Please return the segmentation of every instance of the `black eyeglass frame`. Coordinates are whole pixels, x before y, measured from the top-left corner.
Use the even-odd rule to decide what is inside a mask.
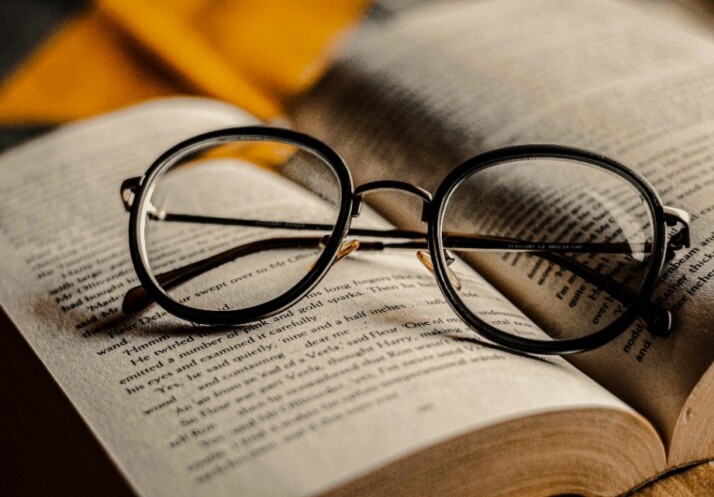
[[[378,181],[355,188],[348,168],[340,156],[326,144],[310,136],[287,129],[258,126],[250,126],[212,131],[196,136],[175,145],[155,160],[143,177],[127,180],[122,186],[122,196],[130,212],[129,231],[130,254],[138,277],[146,292],[165,310],[182,319],[203,324],[241,325],[269,317],[288,309],[312,290],[330,269],[349,231],[352,217],[358,216],[363,193],[375,189],[397,189],[421,196],[424,203],[422,220],[428,224],[427,243],[438,286],[451,307],[462,320],[476,332],[498,344],[522,352],[541,354],[566,354],[582,352],[601,346],[621,334],[634,322],[644,303],[650,298],[665,261],[667,249],[665,232],[669,219],[665,214],[664,207],[656,192],[645,179],[625,166],[604,156],[580,149],[558,145],[521,145],[492,150],[469,159],[449,173],[436,190],[433,199],[419,187],[396,181]],[[446,251],[441,234],[445,207],[450,194],[465,177],[500,163],[539,158],[552,158],[584,162],[611,172],[633,185],[646,201],[653,221],[650,263],[637,294],[623,313],[603,329],[589,335],[572,339],[537,340],[520,337],[501,331],[482,320],[461,301],[449,275]],[[182,160],[208,147],[226,142],[271,140],[302,148],[318,156],[331,168],[339,183],[340,205],[332,233],[325,240],[323,251],[305,276],[285,293],[267,302],[239,310],[207,310],[190,307],[171,298],[150,270],[144,235],[146,222],[151,206],[149,201],[159,178]],[[675,216],[675,221],[683,223],[688,235],[687,219]],[[125,191],[130,191],[131,199],[125,198]]]

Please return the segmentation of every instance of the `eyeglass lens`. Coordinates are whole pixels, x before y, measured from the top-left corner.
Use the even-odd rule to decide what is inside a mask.
[[[463,287],[455,292],[464,306],[478,318],[502,332],[538,340],[577,338],[602,330],[623,314],[641,289],[645,275],[652,262],[653,219],[647,200],[630,181],[607,169],[581,161],[550,158],[533,158],[524,160],[502,162],[467,175],[451,191],[444,203],[441,240],[457,260],[449,266],[461,281]],[[493,311],[481,281],[472,277],[473,267],[533,321],[526,321],[517,313]]]
[[[330,236],[335,226],[341,203],[340,185],[332,167],[321,157],[309,150],[277,141],[253,139],[216,143],[185,156],[159,178],[151,194],[144,235],[150,270],[168,295],[177,302],[202,310],[241,310],[276,299],[295,287],[312,269],[324,249],[324,238]],[[275,172],[279,168],[292,177],[292,181]]]

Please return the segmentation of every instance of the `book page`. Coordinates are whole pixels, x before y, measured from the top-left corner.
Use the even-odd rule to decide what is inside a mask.
[[[474,336],[443,302],[433,278],[411,253],[354,254],[339,263],[307,297],[284,313],[243,326],[209,327],[175,319],[157,305],[129,317],[118,311],[125,292],[137,283],[128,250],[128,218],[119,199],[119,186],[125,178],[142,174],[157,154],[181,139],[204,130],[251,123],[252,119],[217,102],[172,100],[142,106],[74,125],[12,151],[0,158],[0,229],[1,267],[0,303],[138,493],[145,496],[216,495],[305,495],[323,491],[439,441],[515,419],[567,410],[605,410],[593,425],[572,425],[573,434],[588,429],[599,441],[591,450],[609,462],[620,439],[606,443],[598,428],[613,423],[623,428],[628,462],[622,490],[663,469],[663,454],[651,426],[635,412],[562,359],[525,357],[453,338]],[[293,183],[263,170],[249,169],[234,186],[251,200],[246,212],[280,208],[260,201],[278,194],[286,211],[296,207],[320,209],[321,201]],[[241,278],[192,281],[185,291],[196,297],[249,280],[248,291],[262,291],[271,266],[291,265],[291,260],[276,260],[266,251]],[[190,252],[206,241],[221,241],[210,232],[171,240],[172,248]],[[474,273],[473,282],[502,312],[514,312],[513,306]],[[498,458],[502,465],[519,472],[520,465]],[[583,454],[579,439],[573,443],[573,452]],[[203,191],[200,179],[193,178],[197,194]],[[535,333],[537,328],[523,320],[521,326]]]
[[[714,293],[711,250],[714,216],[712,205],[712,163],[714,128],[714,46],[710,41],[685,34],[673,26],[640,14],[622,3],[557,0],[480,2],[474,5],[438,4],[367,29],[342,63],[337,65],[296,111],[297,126],[332,143],[353,168],[358,182],[384,178],[384,164],[390,178],[407,179],[433,191],[447,172],[472,155],[509,144],[554,143],[589,149],[610,156],[636,170],[654,185],[665,203],[692,213],[692,246],[669,263],[653,299],[674,312],[674,334],[662,340],[635,326],[604,348],[571,358],[575,364],[652,420],[669,442],[687,399],[714,359],[714,339],[710,319]],[[593,311],[570,305],[579,286],[558,284],[546,265],[536,268],[532,258],[518,280],[508,282],[514,294],[542,292],[541,306],[562,306],[563,314]],[[687,417],[707,418],[695,444],[690,438],[672,452],[675,465],[711,456],[714,419],[707,404],[687,407]],[[551,283],[545,292],[540,286]]]

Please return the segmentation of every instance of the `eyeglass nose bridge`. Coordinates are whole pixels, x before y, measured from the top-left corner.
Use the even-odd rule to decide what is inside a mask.
[[[366,194],[373,193],[379,191],[397,191],[413,195],[421,199],[423,202],[421,221],[427,222],[430,215],[430,208],[432,200],[432,195],[427,190],[412,184],[400,181],[390,180],[381,180],[364,184],[355,188],[351,216],[355,217],[359,216],[362,207],[363,199]]]

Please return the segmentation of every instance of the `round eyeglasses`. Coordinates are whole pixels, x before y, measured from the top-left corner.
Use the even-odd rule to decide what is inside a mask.
[[[616,161],[591,152],[557,145],[531,145],[502,148],[471,158],[453,170],[438,187],[433,197],[424,189],[399,181],[377,181],[354,188],[349,170],[336,152],[315,138],[293,131],[266,127],[245,127],[213,131],[179,143],[157,159],[143,177],[124,180],[120,193],[130,216],[130,253],[141,285],[127,291],[122,308],[125,313],[137,313],[155,302],[177,317],[203,324],[245,324],[280,313],[307,295],[336,262],[358,251],[415,250],[420,261],[432,272],[449,305],[474,331],[502,346],[527,353],[562,354],[586,351],[612,340],[636,321],[655,335],[666,336],[672,327],[671,312],[649,299],[666,260],[689,243],[688,213],[662,204],[656,192],[644,179]],[[380,190],[399,190],[421,198],[426,231],[385,227],[352,228],[351,220],[359,216],[365,195]],[[517,312],[494,311],[477,273],[516,306]],[[536,334],[526,320],[536,323],[540,331]],[[578,311],[564,314],[563,309],[576,307]]]

